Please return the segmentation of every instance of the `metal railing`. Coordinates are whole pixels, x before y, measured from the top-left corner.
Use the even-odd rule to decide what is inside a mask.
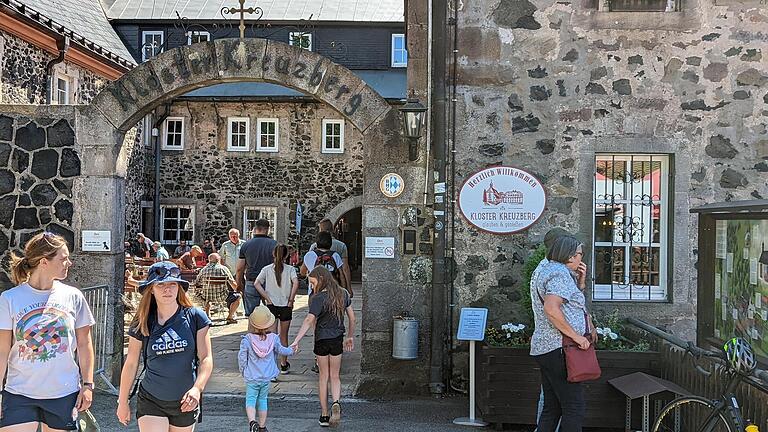
[[[111,360],[110,350],[110,346],[112,330],[110,323],[109,311],[115,309],[109,299],[109,285],[99,285],[86,288],[81,290],[88,304],[95,321],[91,331],[95,355],[94,376],[98,375],[104,382],[107,387],[109,392],[116,395],[118,391],[112,384],[105,372]]]

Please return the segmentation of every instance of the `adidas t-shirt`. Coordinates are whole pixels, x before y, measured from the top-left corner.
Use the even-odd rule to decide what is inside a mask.
[[[196,377],[195,369],[196,355],[196,334],[193,330],[199,330],[211,325],[211,321],[201,309],[195,307],[191,308],[180,307],[176,314],[163,325],[158,325],[156,313],[151,314],[149,327],[150,335],[147,339],[137,329],[129,328],[129,335],[142,341],[142,350],[146,349],[147,359],[146,372],[140,384],[143,389],[158,400],[167,401],[180,401],[182,397],[194,384]]]
[[[79,289],[55,281],[51,290],[38,290],[25,283],[5,291],[0,296],[0,330],[12,330],[12,345],[8,360],[7,379],[4,389],[11,393],[35,399],[51,399],[63,397],[80,391],[80,372],[76,360],[77,339],[75,330],[88,326],[92,326],[95,322],[85,298]]]

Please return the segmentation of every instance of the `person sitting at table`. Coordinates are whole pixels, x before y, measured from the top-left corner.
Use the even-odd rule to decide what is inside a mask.
[[[175,248],[173,256],[173,258],[178,258],[180,257],[191,250],[191,247],[187,244],[186,240],[180,240],[179,245]]]
[[[145,258],[149,258],[153,256],[153,248],[152,250],[153,241],[145,236],[143,233],[137,233],[137,241],[139,244],[140,249],[140,253],[135,255]]]
[[[200,270],[199,274],[195,280],[194,285],[199,288],[199,296],[204,302],[204,308],[206,315],[210,315],[210,307],[212,303],[222,303],[226,302],[228,309],[228,316],[226,320],[228,324],[236,323],[234,316],[240,304],[241,299],[241,295],[235,291],[236,286],[234,278],[228,268],[220,263],[221,257],[218,253],[213,253],[208,256],[208,264]],[[211,284],[209,280],[213,277],[226,278],[226,284]]]
[[[155,262],[170,260],[169,252],[164,248],[158,240],[153,243],[153,250],[155,253]]]
[[[202,249],[203,255],[197,258],[197,266],[200,267],[204,266],[208,261],[209,256],[214,253],[218,253],[213,239],[205,239],[203,243]]]
[[[203,253],[201,248],[196,245],[191,247],[190,251],[185,253],[178,258],[179,266],[182,270],[194,270],[197,268],[195,260],[198,256],[202,256]]]

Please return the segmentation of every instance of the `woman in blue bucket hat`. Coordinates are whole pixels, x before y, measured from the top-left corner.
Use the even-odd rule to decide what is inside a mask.
[[[138,384],[136,407],[136,415],[140,431],[163,431],[184,432],[193,430],[201,412],[200,403],[202,393],[213,369],[213,363],[209,328],[212,322],[200,308],[194,307],[186,293],[190,283],[180,278],[181,271],[175,263],[165,261],[156,263],[149,268],[146,280],[139,285],[138,289],[142,297],[129,329],[129,343],[127,356],[122,372],[117,411],[118,420],[126,426],[130,420],[129,398],[141,355],[144,361],[145,373]]]

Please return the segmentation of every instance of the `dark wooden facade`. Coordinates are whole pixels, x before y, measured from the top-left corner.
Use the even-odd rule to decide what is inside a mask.
[[[245,33],[245,37],[259,37],[289,43],[289,32],[303,32],[312,34],[312,51],[331,58],[337,63],[353,70],[386,70],[391,68],[392,34],[404,34],[404,23],[363,23],[366,25],[342,24],[329,24],[318,22],[307,28],[307,24],[295,25],[275,23],[268,27],[253,28],[248,26]],[[221,26],[222,22],[204,22],[186,23],[187,27],[183,28],[177,23],[165,21],[153,21],[135,22],[118,21],[113,23],[113,27],[137,62],[142,63],[142,31],[164,31],[164,50],[188,44],[185,30],[192,31],[206,30],[210,32],[213,39],[239,37],[239,30],[237,25],[215,28],[215,25]]]
[[[536,424],[536,414],[540,391],[540,370],[529,353],[529,348],[498,348],[480,344],[477,348],[476,376],[477,380],[477,407],[483,420],[495,424],[517,424],[532,425]],[[636,372],[643,372],[653,375],[659,376],[660,372],[659,352],[646,352],[598,351],[598,358],[602,371],[602,377],[597,381],[586,383],[584,391],[587,408],[584,427],[623,428],[625,423],[626,398],[608,383],[608,380]],[[637,400],[633,406],[633,425],[640,427],[641,401]]]

